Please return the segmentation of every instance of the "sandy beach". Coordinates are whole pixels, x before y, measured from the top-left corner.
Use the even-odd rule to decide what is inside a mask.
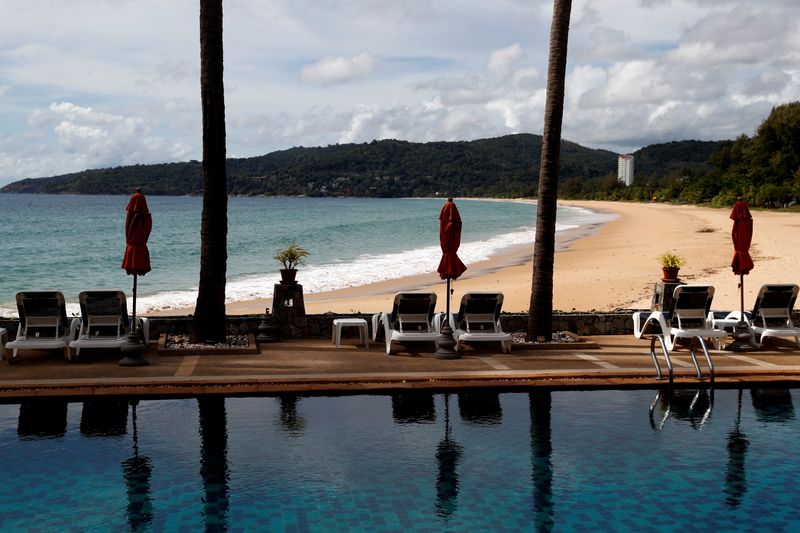
[[[714,309],[735,309],[739,307],[738,278],[731,271],[732,248],[730,210],[691,206],[583,201],[569,201],[562,204],[615,213],[619,218],[598,227],[567,232],[560,236],[555,260],[554,309],[564,311],[605,311],[649,308],[654,285],[662,275],[656,256],[667,249],[687,258],[679,277],[687,283],[712,284],[716,289]],[[750,307],[760,286],[765,283],[799,283],[800,277],[796,232],[800,224],[800,214],[753,210],[754,232],[751,253],[756,266],[745,279],[745,307]],[[454,283],[453,301],[457,302],[463,293],[471,291],[499,290],[505,294],[504,310],[510,312],[526,312],[529,306],[532,269],[532,245],[527,249],[516,249],[481,263],[469,264],[467,272]],[[310,314],[333,313],[369,313],[390,309],[394,293],[403,290],[429,290],[437,293],[444,308],[445,283],[432,273],[335,291],[305,295],[306,312]],[[265,307],[271,307],[271,299],[227,303],[227,314],[248,314],[263,313]],[[181,315],[191,313],[193,309],[174,309],[150,314],[157,315]],[[302,284],[302,269],[297,279]]]

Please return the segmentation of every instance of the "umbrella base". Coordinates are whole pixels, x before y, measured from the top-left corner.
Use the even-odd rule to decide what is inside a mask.
[[[751,328],[744,322],[739,322],[735,327],[732,336],[734,338],[734,342],[725,349],[727,350],[740,352],[755,351],[759,350],[759,347],[753,342],[754,336]]]
[[[127,342],[121,346],[121,351],[124,357],[118,361],[118,366],[145,366],[150,363],[142,357],[143,354],[146,350],[140,331],[138,329],[128,334]]]
[[[456,359],[461,358],[461,355],[455,350],[456,342],[453,336],[452,329],[448,326],[446,326],[441,329],[441,334],[439,340],[436,341],[437,349],[433,356],[440,359]]]

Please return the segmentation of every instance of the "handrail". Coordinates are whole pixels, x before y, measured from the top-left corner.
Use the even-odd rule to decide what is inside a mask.
[[[715,371],[711,357],[704,340],[701,336],[697,335],[692,337],[690,348],[690,354],[696,370],[697,375],[697,379],[702,379],[702,374],[696,355],[696,351],[695,347],[698,342],[702,349],[709,367],[710,379],[713,383],[714,379]]]
[[[656,340],[660,341],[663,355],[667,365],[669,373],[669,377],[670,383],[673,379],[673,368],[671,360],[663,338],[661,335],[651,335],[650,353],[657,373],[657,379],[662,379],[662,372],[658,363],[655,347]]]

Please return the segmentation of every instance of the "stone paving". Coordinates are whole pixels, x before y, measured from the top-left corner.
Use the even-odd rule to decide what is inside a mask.
[[[79,362],[67,363],[59,351],[22,351],[14,364],[9,364],[7,353],[0,365],[0,398],[11,400],[36,396],[81,396],[104,395],[159,396],[191,396],[203,394],[275,394],[288,391],[307,393],[351,393],[416,388],[438,389],[476,387],[508,388],[545,386],[558,388],[651,387],[668,383],[667,379],[657,380],[649,349],[649,342],[626,335],[585,337],[587,342],[573,345],[566,343],[552,349],[514,348],[509,355],[504,354],[492,343],[464,347],[462,359],[446,360],[433,357],[433,343],[400,346],[396,355],[385,355],[383,343],[372,343],[369,349],[359,345],[357,338],[344,338],[339,350],[327,339],[302,339],[259,345],[257,354],[205,355],[196,351],[183,354],[159,354],[157,342],[152,342],[145,356],[151,364],[141,367],[118,366],[119,352],[83,349]],[[711,351],[715,371],[715,384],[800,381],[800,348],[786,340],[769,340],[761,350],[754,352]],[[700,360],[703,379],[697,380],[688,348],[673,351],[674,383],[679,386],[710,382],[708,367],[701,353]],[[661,366],[666,377],[666,367],[661,359]]]

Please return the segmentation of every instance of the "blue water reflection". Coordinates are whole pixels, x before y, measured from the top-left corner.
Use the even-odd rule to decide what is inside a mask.
[[[800,525],[800,512],[794,502],[800,479],[800,463],[793,452],[800,434],[794,410],[792,389],[765,388],[748,390],[580,391],[533,390],[529,392],[463,391],[443,393],[404,391],[389,395],[352,396],[214,397],[173,400],[92,399],[81,403],[44,399],[0,406],[0,530],[155,530],[443,531],[486,530],[666,530],[708,528],[790,530]]]

